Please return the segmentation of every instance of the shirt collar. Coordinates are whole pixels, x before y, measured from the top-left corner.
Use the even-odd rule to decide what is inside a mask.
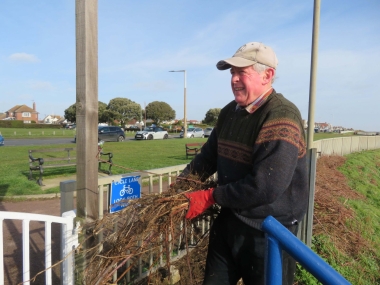
[[[255,100],[251,103],[245,107],[239,106],[237,103],[235,111],[239,110],[244,109],[249,113],[251,114],[255,112],[267,99],[272,92],[273,90],[273,88],[271,87],[267,90]]]

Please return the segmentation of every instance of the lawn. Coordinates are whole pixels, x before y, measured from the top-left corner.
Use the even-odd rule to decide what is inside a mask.
[[[113,161],[114,165],[112,169],[113,174],[119,174],[142,170],[146,170],[183,164],[189,162],[192,158],[186,159],[185,150],[185,143],[192,142],[204,142],[208,139],[179,139],[143,141],[130,141],[123,143],[106,142],[104,146],[104,152],[112,152],[114,155]],[[50,193],[56,193],[60,190],[56,187],[52,189],[43,190],[33,181],[28,180],[29,171],[28,152],[29,149],[59,148],[66,147],[73,147],[73,144],[60,144],[62,145],[39,146],[0,147],[0,156],[3,162],[0,166],[0,170],[2,174],[0,177],[0,196],[27,195]],[[66,167],[59,169],[45,169],[43,179],[58,177],[66,177],[76,173],[76,167]],[[314,140],[337,137],[343,135],[335,133],[315,133]],[[63,132],[71,138],[75,131],[69,130],[56,130],[56,132]],[[134,136],[132,132],[126,132],[126,136]],[[17,129],[19,131],[29,132],[29,130],[21,129]],[[1,131],[5,130],[10,131],[15,129],[1,129]],[[38,173],[34,171],[34,177],[37,177]]]
[[[17,128],[0,128],[0,134],[3,135],[5,139],[22,139],[29,138],[27,139],[42,138],[63,138],[67,137],[74,138],[76,130],[64,129],[57,129],[47,128],[39,129]],[[136,132],[128,131],[124,133],[128,137],[133,137]]]
[[[52,138],[56,137],[60,138],[65,137],[74,137],[75,133],[75,130],[63,129],[58,129],[46,128],[40,129],[18,128],[0,128],[0,132],[4,137],[6,139],[11,139],[34,138]]]
[[[129,141],[124,143],[108,142],[104,144],[104,152],[112,152],[114,165],[112,169],[113,174],[119,174],[142,170],[146,170],[189,163],[192,158],[186,159],[185,148],[185,143],[192,142],[204,142],[208,139],[200,139],[177,139],[161,140],[139,141]],[[0,157],[2,157],[2,163],[0,166],[1,177],[0,175],[0,196],[28,195],[59,192],[57,188],[43,191],[34,181],[28,181],[29,170],[28,153],[28,149],[39,149],[52,148],[73,147],[73,144],[60,144],[62,145],[2,147],[0,149]],[[60,169],[46,169],[44,172],[44,179],[69,176],[76,173],[76,167],[64,167]],[[34,177],[37,177],[38,172],[34,172]]]
[[[348,133],[342,133],[344,134],[338,133],[314,133],[314,141],[320,140],[323,139],[327,139],[339,137],[345,137],[352,136],[355,134],[352,132]]]

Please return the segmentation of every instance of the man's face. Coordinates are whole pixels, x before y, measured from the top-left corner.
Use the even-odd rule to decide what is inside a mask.
[[[232,66],[230,70],[231,74],[231,85],[232,89],[235,99],[236,103],[241,106],[246,106],[251,103],[263,93],[266,89],[264,79],[264,72],[260,73],[260,74],[253,69],[253,66],[243,67],[236,67]]]

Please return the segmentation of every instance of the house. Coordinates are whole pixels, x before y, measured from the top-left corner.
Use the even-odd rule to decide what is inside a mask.
[[[25,122],[23,123],[30,123],[33,121],[37,122],[38,120],[38,114],[39,114],[36,110],[36,105],[34,101],[33,104],[33,109],[25,105],[17,105],[5,112],[6,117],[2,120],[20,120]]]
[[[197,120],[188,120],[188,124],[193,124],[191,125],[198,124],[202,123]]]
[[[43,123],[46,124],[58,124],[61,120],[62,122],[61,118],[62,120],[61,116],[57,115],[50,115],[46,116],[43,120]]]

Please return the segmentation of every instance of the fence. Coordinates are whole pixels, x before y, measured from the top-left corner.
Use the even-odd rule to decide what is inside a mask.
[[[368,150],[379,149],[380,147],[380,136],[351,136],[349,137],[342,137],[327,139],[319,140],[313,142],[313,148],[316,148],[318,153],[322,156],[331,155],[339,155],[341,156],[356,152]]]
[[[349,285],[350,283],[338,273],[320,257],[298,239],[275,219],[269,215],[262,224],[262,230],[266,232],[267,246],[266,262],[265,266],[266,270],[266,285],[282,285],[281,250],[285,250],[288,253],[323,284],[330,285]]]
[[[110,208],[110,192],[112,182],[117,181],[124,177],[140,175],[143,183],[148,185],[148,193],[161,193],[165,190],[163,184],[163,180],[167,181],[167,185],[171,184],[172,178],[178,176],[180,172],[186,167],[186,164],[175,166],[125,174],[121,175],[116,175],[104,177],[100,177],[98,180],[99,201],[98,205],[99,219],[103,218],[105,213],[109,212]],[[71,180],[61,182],[60,186],[61,192],[61,212],[68,211],[74,209],[75,207],[73,202],[76,189],[76,181]],[[164,264],[162,255],[159,258],[158,266],[153,267],[154,260],[151,253],[145,260],[140,256],[136,262],[137,268],[133,280],[136,281],[141,279],[154,272]],[[202,235],[206,233],[209,229],[211,221],[211,218],[210,219],[200,221],[189,229],[190,235],[189,246],[193,245],[197,243],[194,233],[195,227],[197,227]],[[179,235],[178,240],[173,239],[171,242],[171,252],[176,254],[165,255],[166,262],[168,258],[172,262],[180,258],[185,254],[186,250],[180,248],[181,242],[181,236]],[[174,233],[183,231],[183,224],[175,225]],[[128,283],[132,279],[130,271],[126,275],[126,280]],[[113,281],[115,282],[118,277],[116,271],[113,275]],[[146,264],[149,269],[144,271],[143,266]],[[127,261],[126,266],[129,267],[131,263]],[[99,241],[101,241],[101,235],[99,235]],[[116,226],[113,230],[117,230]]]
[[[29,213],[9,212],[0,211],[0,280],[0,284],[4,284],[4,251],[3,247],[4,243],[3,234],[3,220],[22,220],[22,242],[23,262],[22,266],[23,278],[23,284],[30,285],[30,258],[29,225],[31,221],[45,222],[45,284],[50,285],[52,284],[52,253],[51,248],[52,244],[51,235],[51,227],[52,223],[58,223],[62,225],[61,257],[63,259],[61,275],[62,285],[70,285],[75,284],[73,274],[74,265],[73,262],[73,258],[74,254],[71,253],[78,243],[77,238],[77,234],[74,228],[74,219],[76,215],[74,211],[70,211],[63,214],[62,217]]]

